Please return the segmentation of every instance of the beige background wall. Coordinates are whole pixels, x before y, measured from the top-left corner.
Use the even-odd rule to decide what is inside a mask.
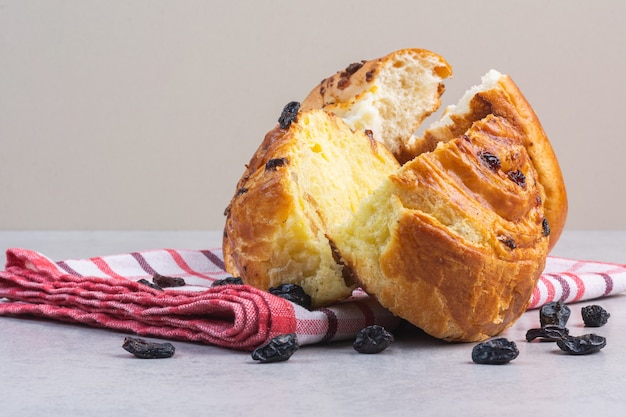
[[[221,229],[224,211],[245,164],[267,130],[273,127],[285,102],[302,99],[317,82],[354,61],[375,58],[404,47],[422,47],[442,54],[454,68],[455,76],[448,84],[443,104],[452,104],[491,67],[510,74],[535,108],[561,161],[571,201],[567,229],[626,229],[624,98],[626,91],[626,1],[416,1],[323,0],[309,1],[180,1],[0,0],[0,229]]]

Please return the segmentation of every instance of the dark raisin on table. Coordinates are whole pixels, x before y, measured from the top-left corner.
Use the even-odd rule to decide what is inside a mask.
[[[243,281],[242,278],[238,277],[225,277],[227,278],[220,279],[213,281],[211,287],[214,287],[226,285],[243,285]]]
[[[567,328],[554,325],[547,325],[540,328],[536,328],[528,330],[526,334],[526,340],[529,342],[537,339],[540,341],[550,342],[554,342],[562,339],[569,335],[569,331]]]
[[[130,353],[139,358],[146,359],[152,359],[169,358],[173,356],[175,352],[175,347],[170,343],[166,342],[164,343],[150,342],[140,338],[134,337],[125,337],[122,347]]]
[[[539,312],[540,318],[540,323],[542,328],[548,325],[553,325],[561,327],[566,327],[567,322],[571,314],[571,311],[569,307],[560,301],[554,301],[546,304],[542,306]]]
[[[296,284],[282,284],[275,287],[271,287],[268,291],[272,294],[285,299],[301,306],[307,309],[311,308],[312,301],[311,297],[307,294],[302,287]]]
[[[581,312],[582,316],[585,326],[590,327],[600,327],[607,323],[610,315],[604,308],[598,305],[589,305],[581,308]]]
[[[519,351],[514,341],[510,341],[505,338],[496,338],[482,342],[475,345],[472,351],[472,361],[478,364],[488,364],[499,365],[508,363],[514,359],[519,355]]]
[[[375,354],[383,351],[390,346],[394,339],[393,335],[382,326],[378,325],[371,325],[360,330],[357,334],[352,346],[357,352],[367,354]]]
[[[252,359],[264,363],[269,363],[287,361],[299,347],[296,335],[297,334],[292,333],[288,334],[280,335],[271,339],[265,344],[255,349],[252,353]]]
[[[559,348],[569,354],[576,355],[583,355],[595,353],[599,351],[606,346],[606,340],[604,337],[594,334],[588,334],[576,337],[570,336],[556,342]]]
[[[157,285],[162,288],[177,287],[185,286],[186,284],[185,279],[178,277],[172,277],[163,275],[156,273],[152,279],[153,283]]]
[[[164,291],[160,286],[154,283],[149,281],[146,279],[141,279],[137,281],[139,283],[147,286],[157,290]]]
[[[288,129],[292,122],[296,121],[298,112],[300,108],[300,103],[296,101],[293,101],[286,104],[278,120],[279,125],[283,129]]]

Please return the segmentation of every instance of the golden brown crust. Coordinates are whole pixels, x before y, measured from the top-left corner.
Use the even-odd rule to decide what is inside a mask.
[[[354,217],[333,239],[344,259],[363,288],[389,310],[434,336],[448,341],[478,341],[497,334],[506,329],[525,311],[534,287],[545,264],[548,242],[542,227],[544,215],[537,185],[537,175],[523,144],[524,134],[504,118],[491,115],[478,122],[465,134],[438,146],[433,152],[422,154],[406,164],[380,187]],[[372,243],[368,236],[385,234],[384,229],[389,229],[388,236]],[[377,223],[378,218],[389,219]]]
[[[452,69],[448,62],[441,56],[431,51],[417,48],[406,48],[391,53],[380,58],[369,60],[364,60],[349,65],[344,69],[325,79],[309,93],[302,103],[302,110],[323,108],[327,105],[352,102],[377,81],[377,76],[381,69],[394,63],[398,56],[409,54],[420,60],[432,59],[438,63],[432,67],[439,77],[443,79],[452,76]]]
[[[555,153],[536,114],[518,87],[508,75],[503,75],[499,78],[496,87],[483,91],[477,92],[472,99],[467,113],[451,113],[450,118],[452,123],[426,130],[421,148],[414,150],[414,155],[433,150],[439,142],[444,142],[464,133],[474,122],[482,119],[490,113],[504,118],[515,126],[537,172],[538,176],[540,196],[544,202],[544,208],[550,229],[550,250],[554,247],[564,228],[568,210],[568,203],[566,190],[562,173]]]

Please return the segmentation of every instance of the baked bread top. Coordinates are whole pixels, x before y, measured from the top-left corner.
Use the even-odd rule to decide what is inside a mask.
[[[469,89],[456,105],[447,107],[442,118],[430,126],[424,133],[424,137],[413,141],[414,146],[412,150],[414,156],[431,151],[441,142],[446,142],[464,133],[475,122],[484,118],[489,114],[494,114],[504,118],[517,130],[520,142],[525,148],[537,173],[538,189],[543,203],[547,223],[550,229],[549,248],[552,249],[557,242],[565,226],[568,209],[568,200],[563,176],[556,155],[536,114],[518,87],[510,77],[492,69],[484,75],[480,84]]]
[[[280,124],[270,131],[251,160],[237,187],[237,191],[226,211],[227,216],[223,246],[226,269],[235,276],[240,276],[246,284],[265,290],[283,283],[299,284],[311,298],[313,308],[333,303],[350,295],[357,283],[342,275],[343,267],[337,260],[327,236],[352,215],[363,198],[369,194],[389,175],[399,168],[398,162],[384,146],[363,131],[353,131],[338,117],[320,110],[298,111],[292,113],[293,122]]]
[[[443,81],[452,75],[452,69],[443,57],[428,50],[412,48],[399,50],[377,59],[352,64],[324,80],[310,92],[302,102],[302,109],[321,108],[342,118],[354,130],[371,130],[375,139],[381,142],[403,163],[412,157],[413,135],[424,119],[440,107],[440,98],[445,89]]]
[[[506,329],[525,311],[538,278],[544,267],[548,249],[548,241],[542,202],[540,198],[536,171],[524,146],[525,133],[502,117],[488,115],[462,134],[413,159],[383,182],[377,190],[363,201],[358,212],[331,237],[346,267],[365,290],[393,313],[407,320],[433,336],[450,341],[479,341],[495,335]]]

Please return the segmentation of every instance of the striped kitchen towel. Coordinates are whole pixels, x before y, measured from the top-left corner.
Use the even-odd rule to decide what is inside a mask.
[[[296,333],[301,345],[354,338],[358,330],[370,324],[378,324],[392,330],[402,322],[358,289],[350,298],[332,306],[311,311],[263,291],[244,285],[230,285],[211,287],[212,282],[226,277],[221,250],[192,250],[164,249],[56,262],[37,252],[17,248],[8,250],[6,270],[0,272],[0,315],[11,316],[31,315],[134,333],[139,335],[205,343],[240,350],[251,350],[279,334]],[[574,302],[602,297],[626,291],[626,265],[574,260],[550,257],[532,296],[530,308],[536,308],[552,301]],[[173,289],[158,290],[137,281],[150,279],[156,274],[184,278],[187,285]]]
[[[229,277],[225,271],[221,249],[199,251],[195,250],[164,249],[84,259],[68,260],[56,262],[37,252],[21,249],[8,249],[6,271],[0,271],[0,300],[0,315],[31,315],[130,332],[140,335],[206,343],[239,350],[251,350],[279,334],[296,333],[301,345],[353,338],[361,328],[371,324],[379,324],[391,329],[401,322],[362,291],[355,291],[350,299],[332,306],[311,311],[284,299],[246,285],[230,285],[210,287],[215,280]],[[137,282],[142,279],[149,280],[156,274],[185,278],[185,286],[162,291]]]

